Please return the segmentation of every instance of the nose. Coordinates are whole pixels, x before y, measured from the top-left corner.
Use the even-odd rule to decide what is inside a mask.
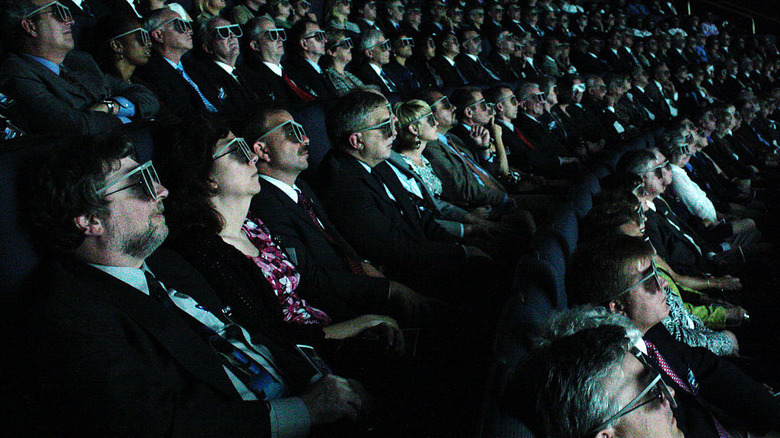
[[[167,188],[160,183],[155,183],[155,191],[157,195],[157,200],[159,201],[165,199],[169,194],[169,192]]]

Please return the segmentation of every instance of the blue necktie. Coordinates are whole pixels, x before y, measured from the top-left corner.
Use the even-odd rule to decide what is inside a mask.
[[[186,72],[180,63],[176,68],[176,69],[182,76],[193,88],[199,96],[207,110],[210,112],[216,112],[218,111],[216,107],[208,101],[208,100],[202,93],[197,85]]]

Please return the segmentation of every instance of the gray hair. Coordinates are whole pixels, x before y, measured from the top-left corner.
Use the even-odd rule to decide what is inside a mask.
[[[389,104],[383,94],[363,89],[352,91],[338,100],[328,115],[326,122],[326,126],[329,138],[334,147],[344,149],[347,147],[349,136],[360,129],[365,127],[368,123],[366,119],[369,114],[377,108]]]
[[[539,89],[539,85],[537,83],[529,82],[524,82],[519,85],[516,91],[517,98],[520,102],[527,99],[533,94],[531,89],[535,88]]]
[[[647,172],[652,166],[652,164],[656,157],[651,151],[645,149],[629,150],[621,156],[616,165],[616,173],[632,173],[640,176]]]
[[[217,26],[217,20],[224,20],[229,22],[226,24],[233,24],[219,16],[215,16],[201,22],[198,27],[196,36],[200,44],[208,46],[218,37],[214,31]]]
[[[504,397],[509,412],[518,416],[543,436],[562,438],[581,438],[591,432],[619,409],[613,402],[614,391],[610,384],[623,373],[621,367],[626,355],[633,346],[623,326],[606,324],[587,327],[556,340],[532,352],[518,367]]]
[[[371,48],[376,45],[379,40],[385,35],[379,30],[371,28],[367,30],[360,43],[360,50],[362,51],[367,50]]]
[[[568,310],[554,312],[546,323],[537,334],[533,341],[537,347],[548,345],[558,339],[571,335],[587,328],[593,328],[608,325],[622,326],[632,344],[637,344],[643,336],[634,323],[627,317],[621,314],[610,312],[602,306],[583,305]]]
[[[142,22],[142,26],[147,32],[151,32],[161,26],[166,20],[165,16],[168,12],[168,11],[172,12],[178,16],[175,11],[167,8],[161,8],[163,9],[152,10],[148,15],[144,17]]]
[[[263,15],[258,17],[253,18],[246,23],[243,27],[247,34],[245,40],[246,42],[253,41],[257,40],[261,35],[263,31],[260,27],[263,22],[270,22],[276,28],[275,22],[269,15]]]
[[[2,26],[2,34],[4,38],[9,44],[10,48],[18,49],[25,34],[21,26],[21,22],[24,17],[38,7],[30,0],[3,0],[0,4],[0,26]]]

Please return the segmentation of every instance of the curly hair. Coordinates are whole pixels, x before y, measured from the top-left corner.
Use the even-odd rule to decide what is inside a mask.
[[[36,244],[44,248],[66,253],[77,249],[83,242],[85,238],[83,231],[76,226],[74,219],[83,215],[105,218],[109,216],[109,202],[97,191],[106,183],[106,176],[120,167],[120,160],[131,155],[133,148],[131,143],[121,135],[109,134],[88,138],[78,138],[67,143],[63,148],[55,150],[40,167],[26,176],[29,181],[23,179],[20,190],[20,211],[24,225]]]
[[[199,118],[173,129],[169,128],[162,132],[158,132],[155,141],[156,147],[156,156],[161,177],[169,191],[169,195],[166,201],[166,216],[170,231],[174,234],[193,228],[199,228],[209,232],[218,233],[224,225],[223,218],[211,204],[210,199],[215,193],[209,182],[214,164],[212,157],[215,144],[227,135],[230,130],[229,124],[221,119],[209,119]]]

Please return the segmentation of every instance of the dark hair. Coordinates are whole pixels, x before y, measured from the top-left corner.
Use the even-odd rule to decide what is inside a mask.
[[[93,30],[93,43],[95,59],[102,71],[113,76],[121,78],[114,59],[114,52],[111,48],[111,42],[117,36],[141,26],[139,20],[134,17],[123,14],[111,14],[100,19]]]
[[[632,191],[632,187],[618,187],[608,190],[603,190],[594,200],[594,206],[583,219],[580,224],[580,236],[581,242],[597,239],[609,234],[618,234],[620,226],[632,221],[638,223],[640,222],[639,203]],[[633,178],[623,180],[635,187],[637,183],[642,183],[640,178],[632,175]]]
[[[21,26],[21,22],[24,17],[38,7],[30,0],[3,0],[0,4],[0,32],[2,32],[4,43],[8,44],[7,48],[15,49],[19,49],[22,39],[25,34]]]
[[[319,25],[318,23],[308,19],[301,19],[292,26],[289,31],[289,40],[287,49],[292,53],[297,55],[302,53],[303,49],[301,47],[299,43],[301,39],[307,32],[307,28],[312,25]]]
[[[216,119],[196,118],[176,127],[169,127],[156,133],[155,143],[160,175],[169,191],[169,195],[166,201],[166,217],[171,233],[178,233],[189,228],[200,228],[207,232],[218,233],[223,228],[223,219],[212,205],[209,199],[215,194],[209,182],[214,163],[212,157],[216,142],[227,135],[231,128],[224,120]]]
[[[632,262],[643,258],[652,256],[653,250],[649,242],[640,237],[633,237],[619,234],[615,234],[596,239],[579,246],[573,254],[566,271],[566,290],[573,304],[589,304],[600,305],[613,298],[630,286],[633,280]]]
[[[470,86],[457,89],[453,92],[449,99],[452,105],[456,107],[456,115],[459,120],[463,118],[465,109],[476,102],[474,96],[477,92],[481,93],[481,88]]]
[[[88,138],[79,138],[69,141],[63,148],[55,150],[36,171],[30,174],[30,180],[21,184],[20,195],[20,209],[23,221],[34,241],[45,248],[68,253],[78,248],[84,241],[84,233],[74,224],[74,219],[82,215],[92,215],[103,218],[109,216],[108,203],[103,195],[96,193],[104,185],[107,174],[119,168],[121,159],[130,155],[133,150],[132,145],[122,136],[115,134],[109,134]]]
[[[287,110],[284,106],[277,104],[270,104],[264,106],[253,112],[246,118],[246,123],[241,127],[239,131],[241,134],[250,145],[259,137],[267,132],[271,128],[268,124],[268,119],[273,115]]]
[[[377,108],[387,105],[387,99],[381,94],[374,92],[362,90],[355,90],[340,98],[329,113],[326,122],[328,137],[332,145],[338,148],[345,148],[347,144],[350,135],[360,129],[367,126],[366,116]]]
[[[630,173],[638,175],[642,175],[650,166],[648,164],[655,160],[655,154],[648,150],[644,149],[634,149],[626,152],[621,156],[616,165],[616,173]]]

